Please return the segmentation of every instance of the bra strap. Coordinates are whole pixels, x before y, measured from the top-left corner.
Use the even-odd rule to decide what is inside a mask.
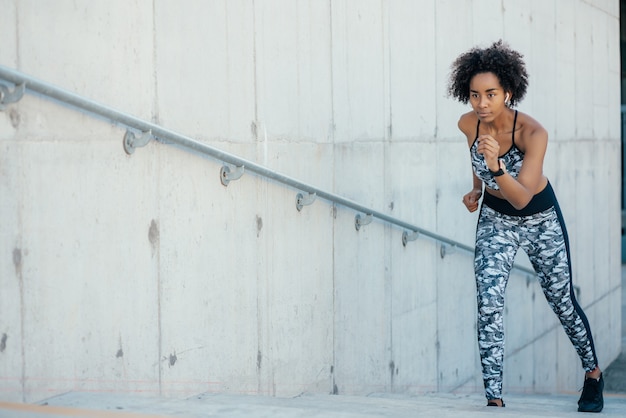
[[[516,110],[515,109],[514,122],[512,134],[512,145],[516,146],[515,145],[515,134],[516,122],[518,114],[518,111]]]

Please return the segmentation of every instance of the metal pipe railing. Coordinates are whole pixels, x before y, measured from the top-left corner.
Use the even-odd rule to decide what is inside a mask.
[[[428,237],[445,245],[473,253],[474,248],[438,234],[429,231],[376,210],[371,209],[353,201],[302,182],[245,159],[210,146],[157,125],[91,100],[9,68],[0,65],[0,80],[5,80],[15,85],[15,91],[11,93],[5,85],[0,90],[0,110],[8,103],[19,100],[25,89],[48,97],[85,111],[89,112],[124,126],[140,131],[157,139],[193,150],[230,164],[240,167],[240,171],[244,169],[307,193],[311,196],[317,196],[332,202],[355,210],[366,215],[366,221],[358,213],[355,218],[355,225],[357,229],[374,218],[381,220],[405,229],[402,238],[404,244],[420,235]],[[135,146],[141,146],[148,142],[149,138],[144,138],[143,143],[134,145],[133,140],[133,135],[127,132],[124,142],[127,152],[132,152]],[[535,271],[517,264],[514,268],[528,274],[535,275]],[[442,247],[442,255],[446,254],[444,247]],[[223,177],[229,174],[222,172]]]

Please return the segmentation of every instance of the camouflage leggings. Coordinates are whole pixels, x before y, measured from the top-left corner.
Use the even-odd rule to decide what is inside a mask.
[[[554,205],[548,209],[528,216],[512,216],[501,213],[483,204],[478,221],[476,238],[475,267],[478,307],[478,342],[487,400],[502,398],[502,379],[504,344],[503,314],[505,290],[516,253],[520,247],[527,253],[532,264],[549,305],[556,314],[579,356],[586,371],[592,371],[597,365],[593,341],[586,316],[576,301],[572,288],[568,238],[558,203],[554,199]]]

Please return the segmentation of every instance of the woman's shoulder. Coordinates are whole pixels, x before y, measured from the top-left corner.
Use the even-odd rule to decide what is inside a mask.
[[[528,114],[518,111],[518,115],[517,126],[515,134],[515,142],[517,146],[525,152],[528,151],[528,147],[540,146],[540,148],[545,148],[548,138],[547,130],[543,127],[541,123]]]
[[[466,136],[470,145],[475,140],[476,129],[478,125],[478,118],[474,112],[471,111],[461,115],[458,122],[458,127]]]
[[[541,123],[528,114],[518,111],[517,123],[520,134],[518,138],[522,139],[540,137],[545,137],[547,140],[547,130],[543,127]]]
[[[459,128],[472,126],[475,128],[478,122],[478,119],[475,112],[471,111],[461,115],[458,122]]]

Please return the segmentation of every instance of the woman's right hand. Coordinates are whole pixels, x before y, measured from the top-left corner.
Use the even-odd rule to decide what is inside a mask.
[[[477,210],[479,205],[479,201],[482,195],[482,189],[472,189],[470,192],[463,196],[463,202],[468,210],[469,212],[473,212]]]

